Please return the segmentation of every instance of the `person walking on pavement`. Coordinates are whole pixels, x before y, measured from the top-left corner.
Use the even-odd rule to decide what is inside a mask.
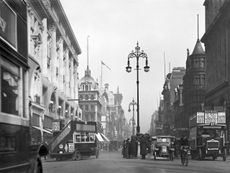
[[[145,157],[147,153],[147,141],[144,135],[141,135],[140,142],[140,154],[143,160],[144,158],[145,160]]]

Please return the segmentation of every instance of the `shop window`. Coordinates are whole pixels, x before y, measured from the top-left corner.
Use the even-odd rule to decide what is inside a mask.
[[[17,115],[19,114],[19,74],[17,74],[17,75],[12,72],[13,68],[9,67],[8,69],[1,67],[1,112]],[[19,73],[19,69],[18,70],[17,68],[18,72]]]

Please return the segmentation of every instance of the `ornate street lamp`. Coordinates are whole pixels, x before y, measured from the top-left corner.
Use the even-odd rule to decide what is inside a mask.
[[[146,62],[145,60],[145,64],[144,71],[147,72],[148,72],[150,68],[148,65],[148,59],[147,54],[142,50],[141,52],[140,49],[138,42],[137,41],[137,46],[135,47],[135,51],[132,51],[128,56],[128,60],[126,70],[128,73],[131,72],[132,68],[130,65],[130,59],[132,58],[136,58],[136,62],[137,78],[137,82],[136,80],[137,86],[137,134],[141,133],[140,132],[139,119],[139,111],[140,113],[139,106],[139,69],[140,71],[139,66],[139,59],[140,57],[145,58]]]
[[[133,106],[132,112],[133,110],[132,124],[132,134],[135,135],[135,118],[134,115],[135,115],[134,111],[135,113],[134,108],[136,104],[137,106],[137,104],[134,100],[133,98],[132,102],[129,103],[129,107],[128,111],[130,112],[131,111],[130,106]]]

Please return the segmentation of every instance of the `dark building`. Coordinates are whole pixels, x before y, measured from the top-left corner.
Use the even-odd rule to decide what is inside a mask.
[[[0,84],[0,90],[1,94],[0,99],[0,122],[9,119],[16,122],[20,118],[29,118],[28,105],[28,94],[24,91],[28,91],[26,83],[28,79],[27,77],[28,67],[27,41],[27,12],[26,5],[24,1],[15,1],[8,0],[4,1],[0,1],[0,75],[1,79]]]
[[[180,84],[175,90],[175,100],[173,106],[174,122],[175,120],[174,135],[177,137],[179,137],[187,135],[188,131],[186,127],[184,126],[183,122],[187,121],[185,119],[183,105],[184,107],[183,100],[183,84]]]
[[[163,126],[163,133],[166,134],[173,134],[172,130],[174,129],[175,125],[175,114],[173,109],[173,105],[175,101],[176,97],[175,96],[175,90],[177,87],[177,86],[182,84],[183,82],[183,77],[185,73],[185,68],[183,67],[174,67],[171,73],[169,73],[167,74],[162,93],[164,102],[163,114],[162,118]]]
[[[202,110],[203,108],[204,99],[205,93],[205,52],[202,47],[200,40],[198,38],[195,46],[193,51],[191,55],[189,54],[189,50],[187,50],[186,71],[183,81],[183,92],[184,112],[184,116],[186,116],[182,118],[183,122],[182,121],[183,128],[188,128],[189,126],[189,118],[197,112]]]
[[[227,136],[227,141],[229,141],[230,139],[229,117],[230,113],[230,86],[229,88],[230,76],[229,74],[230,70],[230,63],[229,59],[230,51],[230,0],[207,0],[204,2],[206,17],[205,15],[206,23],[206,30],[204,35],[202,38],[202,42],[204,42],[206,51],[206,87],[205,106],[207,109],[218,110],[222,109],[226,111],[227,131],[228,131]]]

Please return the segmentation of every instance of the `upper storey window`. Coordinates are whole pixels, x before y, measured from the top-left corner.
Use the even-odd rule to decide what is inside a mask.
[[[16,14],[4,1],[0,1],[0,39],[2,39],[8,43],[11,46],[16,49],[17,49],[17,31],[16,33],[17,27],[17,18]]]
[[[200,67],[203,68],[205,67],[205,60],[206,59],[202,58],[200,60]]]

